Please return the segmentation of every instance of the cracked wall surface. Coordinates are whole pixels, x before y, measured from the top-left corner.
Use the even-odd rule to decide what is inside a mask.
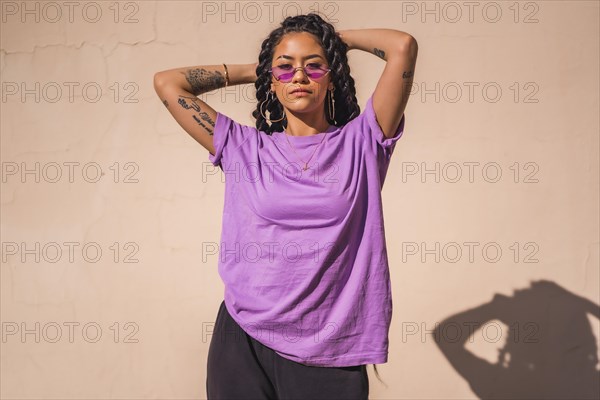
[[[383,192],[385,227],[394,303],[388,363],[377,367],[386,385],[381,384],[369,366],[370,398],[411,399],[559,397],[568,393],[591,399],[600,369],[599,274],[599,2],[588,1],[478,2],[473,3],[375,1],[303,2],[206,2],[184,1],[95,2],[1,2],[0,39],[1,108],[0,119],[2,265],[0,272],[2,337],[0,398],[140,398],[205,398],[206,361],[214,320],[224,292],[217,268],[223,206],[224,176],[209,163],[208,152],[189,136],[168,113],[153,89],[154,73],[176,67],[257,62],[261,43],[286,15],[319,10],[337,29],[392,28],[411,33],[420,45],[403,138],[396,145]],[[212,107],[242,123],[253,126],[254,84],[203,94]],[[348,55],[361,112],[376,86],[386,62],[365,52],[352,49]],[[473,334],[464,346],[451,344],[453,320],[460,334]],[[434,341],[435,326],[444,327],[445,345]]]

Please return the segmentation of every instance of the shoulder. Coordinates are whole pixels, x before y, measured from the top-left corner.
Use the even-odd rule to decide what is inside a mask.
[[[253,154],[254,150],[258,149],[260,141],[265,139],[269,135],[265,132],[259,130],[254,126],[242,123],[221,112],[217,112],[215,122],[213,141],[215,149],[215,155],[209,156],[210,161],[216,166],[222,158],[229,162],[234,160],[238,155],[240,149],[248,150],[241,153],[248,155]]]
[[[241,131],[247,132],[253,134],[257,134],[261,132],[265,134],[267,133],[260,131],[254,126],[236,121],[235,119],[221,112],[217,112],[216,115],[215,126],[215,130],[220,130],[223,132],[227,132],[227,130],[234,129]]]
[[[215,122],[215,136],[219,133],[222,137],[231,136],[231,140],[241,140],[243,141],[264,136],[270,136],[269,134],[256,128],[256,126],[240,122],[229,116],[218,111]]]
[[[405,119],[405,115],[403,115],[400,123],[393,137],[389,138],[385,136],[378,121],[373,105],[373,94],[371,94],[367,100],[364,108],[359,115],[346,124],[350,130],[359,131],[363,138],[369,140],[374,140],[379,144],[388,147],[396,142],[402,135],[404,131]]]

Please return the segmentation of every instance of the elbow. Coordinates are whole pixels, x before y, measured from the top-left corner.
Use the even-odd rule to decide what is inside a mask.
[[[412,35],[406,34],[403,37],[400,41],[398,48],[401,53],[406,54],[416,55],[418,52],[418,45],[417,41]]]
[[[165,80],[164,77],[161,72],[157,72],[159,73],[155,73],[153,79],[153,85],[156,92],[158,93],[165,84]]]

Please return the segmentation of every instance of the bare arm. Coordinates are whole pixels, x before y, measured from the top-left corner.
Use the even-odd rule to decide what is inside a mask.
[[[225,77],[224,66],[220,65],[207,65],[178,68],[157,72],[154,76],[154,87],[157,94],[167,109],[184,130],[212,154],[214,155],[213,135],[217,111],[196,96],[201,94],[225,87]],[[229,86],[252,83],[256,80],[255,72],[257,64],[228,64]]]
[[[350,49],[362,50],[374,54],[387,62],[373,95],[373,106],[377,120],[385,136],[389,138],[394,134],[398,127],[409,99],[418,51],[417,41],[409,34],[398,30],[388,29],[357,29],[339,31],[340,36]]]

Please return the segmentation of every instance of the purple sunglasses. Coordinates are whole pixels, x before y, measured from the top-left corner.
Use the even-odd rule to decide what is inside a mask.
[[[285,64],[278,66],[272,68],[267,71],[272,73],[275,79],[281,82],[286,83],[290,82],[298,69],[303,69],[305,74],[311,79],[314,80],[322,77],[331,71],[331,68],[324,68],[321,64],[315,63],[311,63],[303,67],[292,68],[291,64]]]

